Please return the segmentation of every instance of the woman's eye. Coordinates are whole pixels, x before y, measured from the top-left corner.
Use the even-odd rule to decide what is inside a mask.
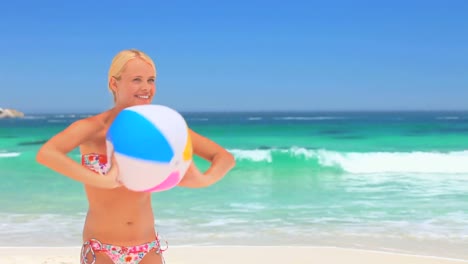
[[[140,82],[142,80],[140,78],[136,78],[132,80],[135,82]]]
[[[148,82],[153,83],[156,81],[153,79],[149,79]]]

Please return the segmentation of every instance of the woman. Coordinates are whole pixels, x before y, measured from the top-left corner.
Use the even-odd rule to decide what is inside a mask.
[[[106,157],[106,132],[117,114],[126,107],[151,103],[156,91],[155,85],[156,71],[154,63],[150,57],[138,50],[123,50],[115,56],[110,67],[108,79],[109,88],[114,98],[114,107],[102,113],[75,122],[46,142],[37,153],[37,161],[55,171],[84,184],[89,205],[83,232],[83,242],[81,263],[114,264],[127,263],[140,264],[163,263],[162,252],[155,228],[150,193],[130,191],[118,183],[118,164],[111,162],[112,166],[108,166],[108,160],[114,157]],[[235,164],[233,156],[216,143],[190,130],[194,154],[211,162],[209,169],[204,174],[192,163],[179,186],[195,188],[208,186],[220,180]],[[77,163],[66,154],[78,147],[82,156],[82,164]]]

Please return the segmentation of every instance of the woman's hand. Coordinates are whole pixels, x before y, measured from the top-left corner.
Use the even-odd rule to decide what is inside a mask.
[[[193,161],[184,177],[178,185],[182,187],[197,188],[207,187],[219,181],[235,166],[235,160],[232,154],[222,147],[213,141],[190,130],[190,135],[192,142],[194,154],[201,157],[210,162],[210,166],[206,172],[202,173],[195,165]]]
[[[205,176],[198,168],[193,161],[192,161],[185,175],[185,176],[197,178],[201,178]]]
[[[111,164],[110,162],[111,167],[107,173],[102,175],[101,180],[102,180],[100,185],[102,185],[101,188],[109,189],[113,189],[122,186],[121,182],[119,180],[119,171],[117,163],[115,159],[115,157],[112,153]]]
[[[204,187],[208,185],[207,182],[207,176],[202,173],[198,168],[193,161],[192,161],[187,171],[182,179],[178,185],[178,186],[183,187],[190,187],[194,188],[199,187]]]

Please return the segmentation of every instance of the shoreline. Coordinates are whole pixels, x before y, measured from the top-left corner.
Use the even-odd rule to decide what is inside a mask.
[[[188,240],[175,235],[168,241],[169,249],[180,248],[271,248],[279,249],[282,248],[300,248],[319,249],[330,248],[382,253],[403,255],[408,256],[431,257],[452,260],[468,260],[468,251],[466,251],[468,244],[468,240],[462,240],[454,241],[439,239],[429,239],[378,237],[363,237],[342,235],[334,234],[335,235],[312,237],[310,235],[308,241],[301,241],[301,236],[278,236],[283,238],[281,240],[274,236],[258,237],[254,240],[250,237],[239,238],[234,240],[232,237],[226,238],[214,238],[209,241],[205,237],[192,238]],[[57,249],[78,248],[81,246],[79,238],[70,237],[64,240],[54,240],[55,236],[51,235],[46,239],[35,236],[35,233],[25,233],[20,236],[12,236],[7,239],[0,240],[0,248],[4,251],[7,249],[19,249],[23,248],[34,249]],[[166,241],[166,236],[161,236],[162,241]]]
[[[343,264],[346,263],[380,263],[384,264],[389,263],[434,264],[443,264],[468,263],[468,259],[461,259],[432,256],[410,254],[371,250],[322,246],[172,246],[163,254],[168,264],[176,264],[189,263],[193,264],[202,263],[238,263],[239,259],[232,256],[239,256],[243,263],[292,263],[309,263],[314,262]],[[0,247],[0,263],[49,264],[68,264],[77,263],[79,259],[80,247],[75,247]]]

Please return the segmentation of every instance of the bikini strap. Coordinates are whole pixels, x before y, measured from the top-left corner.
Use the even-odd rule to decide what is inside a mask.
[[[95,250],[98,251],[102,250],[102,244],[99,240],[95,239],[90,239],[83,244],[81,250],[81,260],[80,264],[95,264],[96,260]],[[90,263],[88,263],[87,258],[87,257],[89,253],[91,253],[92,259]]]

